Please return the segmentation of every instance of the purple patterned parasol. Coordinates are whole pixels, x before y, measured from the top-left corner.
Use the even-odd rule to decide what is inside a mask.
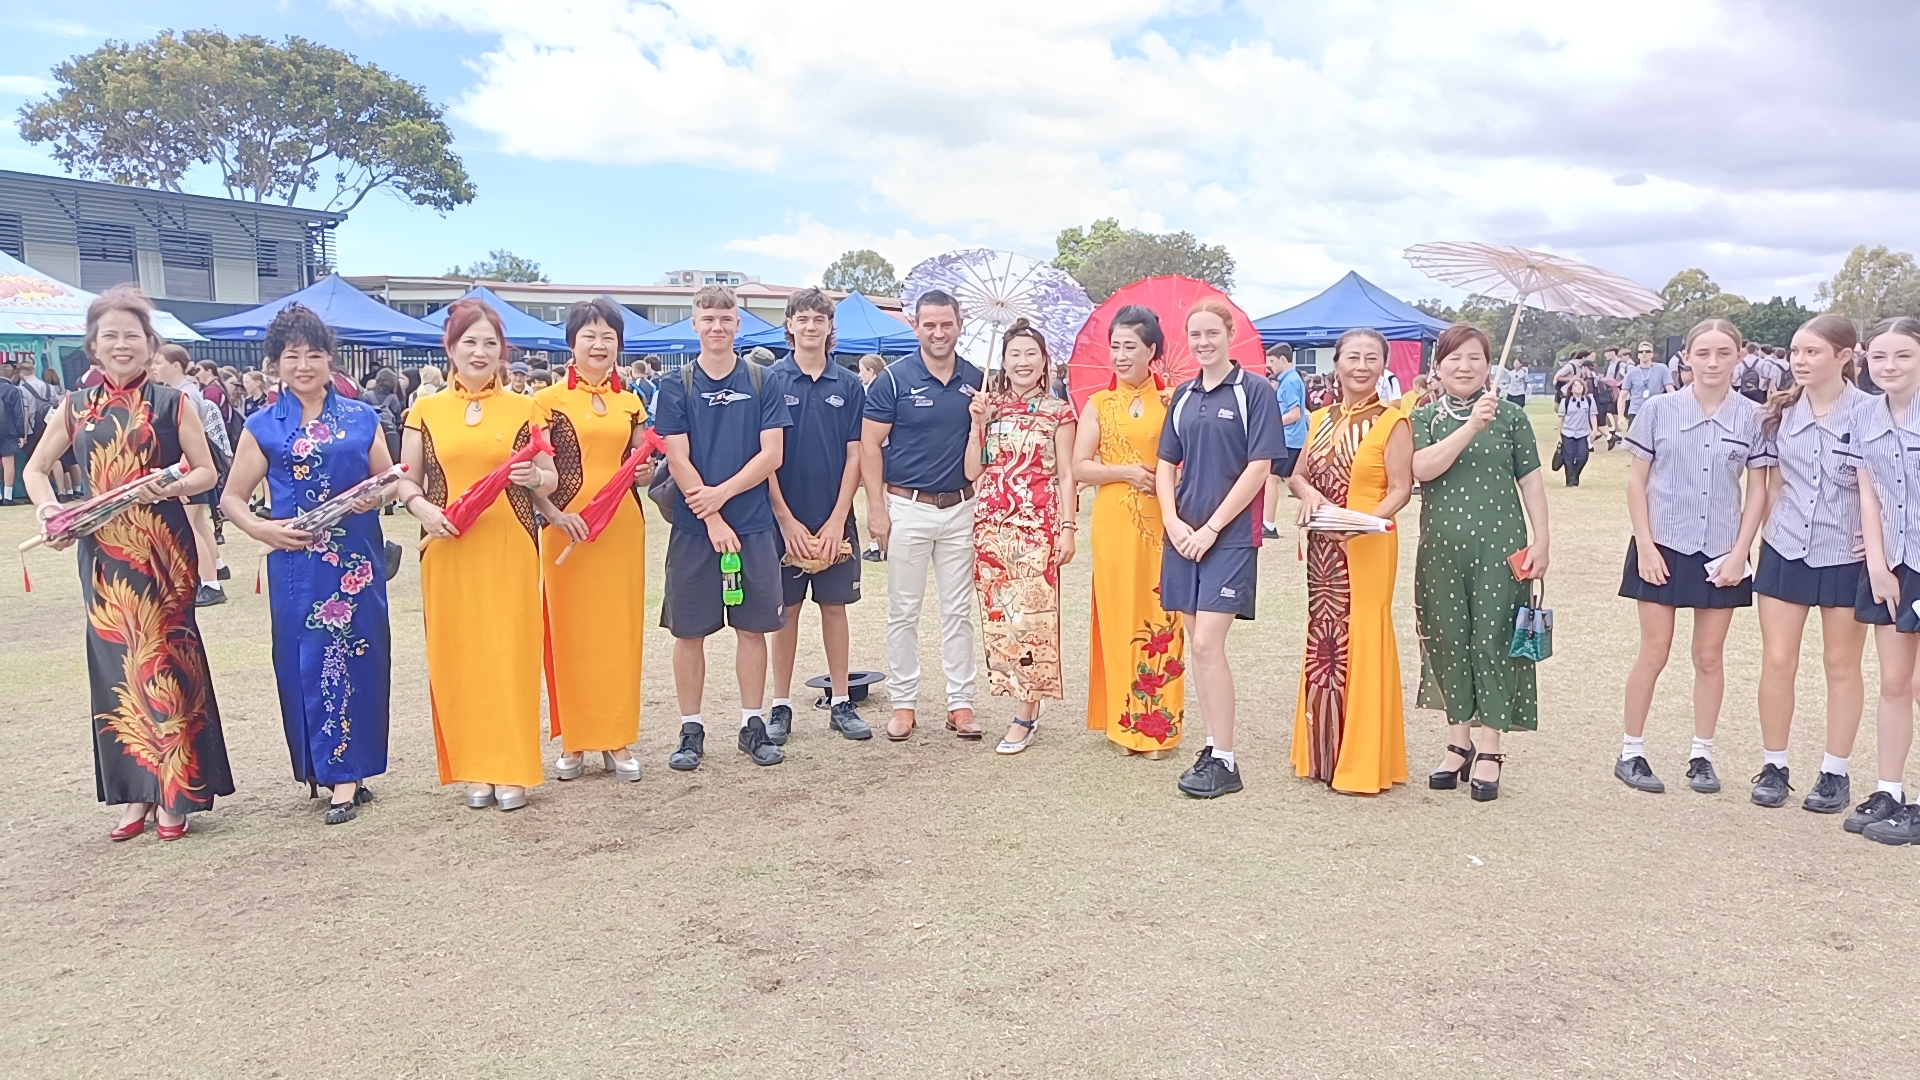
[[[1041,330],[1054,363],[1064,365],[1072,354],[1075,339],[1094,307],[1084,288],[1063,270],[1023,255],[988,249],[966,249],[943,254],[921,262],[907,274],[902,287],[903,308],[910,313],[920,294],[941,288],[959,299],[964,320],[958,353],[985,370],[997,366],[1001,335],[1017,318],[1024,317]]]

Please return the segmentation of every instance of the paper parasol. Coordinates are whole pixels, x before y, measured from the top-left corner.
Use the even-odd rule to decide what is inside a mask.
[[[443,510],[444,519],[458,532],[464,532],[491,506],[508,485],[513,467],[531,460],[540,453],[553,453],[545,428],[535,426],[526,445],[514,451],[501,465],[478,480]],[[434,537],[422,538],[419,549],[424,552]]]
[[[998,365],[1001,335],[1017,318],[1024,317],[1042,332],[1050,356],[1058,363],[1070,353],[1077,335],[1094,307],[1084,288],[1064,271],[1028,256],[988,249],[966,249],[935,256],[911,268],[903,282],[901,297],[904,310],[910,314],[919,296],[932,289],[944,290],[960,301],[963,326],[957,353],[987,371]]]
[[[1267,370],[1266,357],[1252,320],[1220,290],[1198,279],[1172,275],[1148,278],[1121,288],[1088,318],[1074,345],[1068,367],[1069,388],[1076,411],[1082,408],[1093,392],[1109,388],[1114,380],[1107,329],[1118,310],[1132,303],[1147,307],[1158,315],[1166,341],[1158,371],[1170,389],[1194,375],[1198,369],[1187,347],[1185,320],[1189,308],[1205,298],[1225,302],[1234,314],[1234,330],[1228,353],[1245,369],[1265,376]]]
[[[632,449],[608,480],[579,513],[588,526],[588,534],[584,540],[570,543],[555,560],[555,565],[563,564],[577,543],[596,541],[613,520],[620,506],[630,493],[638,468],[657,453],[665,453],[664,439],[650,426],[640,445]]]
[[[387,469],[373,475],[287,521],[287,527],[313,535],[316,545],[324,545],[327,536],[333,526],[354,512],[353,504],[370,491],[381,490],[398,480],[408,470],[404,464],[394,464]]]
[[[1663,308],[1665,301],[1661,296],[1631,280],[1574,259],[1523,248],[1471,242],[1434,242],[1412,246],[1403,253],[1409,264],[1437,280],[1474,294],[1517,304],[1499,365],[1504,367],[1524,307],[1580,316],[1630,318]]]

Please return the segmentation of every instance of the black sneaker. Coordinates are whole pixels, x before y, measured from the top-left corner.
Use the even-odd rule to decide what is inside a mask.
[[[1721,789],[1721,785],[1710,759],[1702,757],[1696,757],[1689,760],[1687,772],[1690,788],[1696,792],[1706,794],[1718,793]]]
[[[676,750],[670,754],[668,761],[669,767],[678,771],[693,771],[699,767],[704,753],[704,727],[701,723],[683,722],[679,744]]]
[[[232,576],[230,567],[223,565],[217,567],[216,575],[218,580],[225,581],[230,580]]]
[[[866,740],[871,738],[873,734],[869,725],[859,714],[852,701],[844,701],[831,706],[829,729],[840,732],[847,740]]]
[[[870,562],[880,562],[884,560],[884,555],[881,549],[874,547],[870,547],[865,552],[863,556],[864,560]]]
[[[1197,764],[1191,775],[1181,779],[1177,786],[1180,791],[1192,798],[1209,799],[1243,791],[1242,778],[1236,769],[1228,769],[1224,761],[1210,755],[1201,763]]]
[[[1803,801],[1803,809],[1814,813],[1833,814],[1845,810],[1850,802],[1850,778],[1845,775],[1823,772],[1819,773],[1813,788]]]
[[[1182,783],[1192,778],[1207,763],[1212,760],[1212,746],[1203,746],[1196,757],[1194,764],[1182,773],[1179,779]]]
[[[769,740],[766,727],[762,719],[755,715],[739,732],[738,747],[741,752],[747,754],[758,766],[769,766],[781,763],[784,759],[784,752]]]
[[[1844,819],[1843,827],[1847,832],[1859,834],[1869,825],[1888,820],[1902,809],[1901,801],[1888,792],[1877,790]]]
[[[1862,832],[1866,838],[1884,844],[1897,846],[1920,843],[1920,805],[1906,804],[1885,820],[1866,825]]]
[[[194,602],[195,608],[202,608],[226,603],[228,598],[225,590],[203,582],[197,591]]]
[[[1263,524],[1262,529],[1262,533],[1263,539],[1270,540],[1275,540],[1279,539],[1279,531],[1276,526]]]
[[[776,705],[771,708],[765,722],[765,731],[767,740],[777,746],[784,746],[790,737],[792,722],[792,710],[790,706]]]
[[[1754,778],[1751,799],[1755,805],[1770,808],[1783,807],[1792,788],[1789,782],[1789,770],[1769,763],[1764,765],[1760,773]]]
[[[1637,755],[1632,757],[1615,760],[1614,775],[1624,783],[1636,790],[1649,793],[1665,793],[1664,783],[1657,778],[1645,757]]]

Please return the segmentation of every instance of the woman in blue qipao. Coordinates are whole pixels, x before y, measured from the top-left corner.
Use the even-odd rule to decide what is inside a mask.
[[[374,491],[323,537],[291,529],[285,520],[316,507],[393,463],[376,410],[333,392],[334,335],[311,309],[291,303],[276,316],[265,337],[266,356],[277,357],[283,388],[276,403],[249,416],[221,504],[230,521],[271,549],[266,576],[272,615],[272,650],[284,727],[296,780],[331,789],[325,822],[336,825],[351,820],[371,795],[363,781],[387,768],[391,652],[384,548]],[[247,498],[263,479],[269,484],[272,520],[247,512]]]

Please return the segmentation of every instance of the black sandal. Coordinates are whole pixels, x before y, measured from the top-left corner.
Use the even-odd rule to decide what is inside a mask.
[[[1470,793],[1472,801],[1493,801],[1498,798],[1500,781],[1497,777],[1494,781],[1483,781],[1476,779],[1469,779]],[[1481,753],[1477,755],[1479,761],[1492,761],[1503,770],[1505,754]]]
[[[1456,770],[1437,770],[1429,774],[1429,788],[1436,790],[1455,790],[1461,782],[1469,780],[1476,756],[1476,750],[1471,741],[1464,747],[1448,743],[1447,752],[1462,756],[1464,763]]]

